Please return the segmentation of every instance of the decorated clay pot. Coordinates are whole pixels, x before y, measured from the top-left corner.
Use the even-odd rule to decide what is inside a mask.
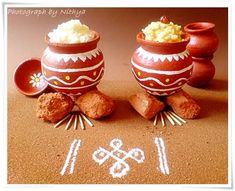
[[[97,44],[100,39],[98,32],[93,31],[95,35],[94,40],[83,43],[66,44],[62,43],[50,43],[48,35],[45,39],[48,46],[45,51],[41,59],[41,65],[43,74],[46,80],[51,87],[57,91],[60,92],[73,95],[80,95],[91,90],[95,89],[97,85],[100,81],[103,75],[104,71],[104,62],[103,55],[99,48],[97,48]]]
[[[192,61],[191,57],[186,49],[186,47],[189,41],[189,38],[186,34],[182,35],[183,41],[171,43],[167,42],[159,42],[149,41],[144,39],[144,35],[141,31],[137,36],[137,42],[140,43],[140,46],[134,53],[131,60],[132,66],[132,71],[134,75],[140,86],[144,88],[147,92],[153,95],[166,96],[174,93],[182,87],[188,80],[191,74],[192,66]]]
[[[211,61],[213,57],[206,57],[204,58],[192,57],[193,61],[193,70],[192,75],[189,80],[188,84],[195,87],[201,87],[206,85],[213,79],[215,72],[215,67]]]
[[[218,37],[214,31],[215,25],[215,24],[207,22],[194,22],[196,23],[191,23],[185,26],[184,29],[190,36],[190,41],[187,47],[188,50],[191,55],[191,56],[198,57],[208,57],[212,55],[217,49],[219,41]]]

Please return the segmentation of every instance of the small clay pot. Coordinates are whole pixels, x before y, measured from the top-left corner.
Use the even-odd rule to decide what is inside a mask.
[[[191,75],[192,65],[192,61],[191,57],[186,49],[186,47],[189,42],[189,36],[186,34],[181,35],[183,40],[179,42],[167,43],[169,42],[157,42],[146,40],[144,35],[141,31],[137,36],[137,40],[140,44],[140,46],[134,53],[131,60],[132,66],[132,72],[134,75],[140,86],[144,88],[147,92],[153,95],[166,96],[174,93],[182,87],[188,80]]]
[[[213,57],[212,56],[210,57],[206,57],[202,58],[192,57],[193,61],[193,68],[192,75],[189,80],[188,84],[195,87],[201,87],[205,86],[213,79],[215,72],[215,67],[211,61]]]
[[[14,83],[18,91],[23,94],[27,96],[37,96],[44,92],[48,87],[48,85],[43,76],[41,72],[41,65],[40,58],[31,58],[21,62],[16,69],[14,75]]]
[[[91,90],[95,90],[98,83],[99,83],[104,73],[104,62],[103,55],[101,51],[97,46],[100,36],[96,31],[92,31],[95,36],[93,40],[83,43],[51,43],[48,36],[45,37],[45,40],[48,46],[44,52],[41,59],[42,67],[42,71],[45,78],[50,86],[57,91],[67,94],[74,95],[80,95]]]
[[[190,41],[188,45],[187,44],[187,49],[192,57],[208,57],[212,56],[215,51],[216,51],[218,47],[219,41],[218,37],[214,31],[215,25],[215,24],[208,22],[194,22],[196,23],[191,23],[185,26],[184,29],[190,36]]]

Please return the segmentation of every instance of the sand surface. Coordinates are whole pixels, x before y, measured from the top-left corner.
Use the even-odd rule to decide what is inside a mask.
[[[187,183],[200,184],[226,184],[228,180],[228,144],[227,103],[226,82],[215,80],[210,89],[204,90],[200,90],[189,87],[185,88],[193,97],[197,97],[198,102],[202,108],[202,112],[199,119],[193,120],[187,120],[187,124],[173,127],[168,121],[166,127],[162,127],[160,123],[154,128],[152,121],[145,120],[132,109],[126,100],[129,95],[134,92],[143,91],[131,82],[118,82],[105,81],[100,86],[100,90],[111,96],[115,99],[117,107],[113,115],[102,120],[97,121],[93,121],[95,127],[90,127],[86,124],[86,130],[64,130],[65,124],[56,129],[54,129],[52,124],[46,123],[36,118],[35,111],[36,99],[26,97],[16,93],[9,96],[8,149],[8,183],[76,183],[153,183],[160,184],[179,183],[183,184]],[[134,148],[139,148],[143,150],[145,155],[145,161],[139,164],[135,161],[130,159],[126,160],[130,167],[130,171],[126,175],[121,178],[113,178],[109,173],[109,169],[116,161],[110,158],[101,166],[92,159],[92,154],[98,147],[102,147],[110,151],[113,149],[108,144],[115,138],[121,139],[123,143],[122,149],[128,151]],[[64,165],[70,146],[74,139],[81,139],[81,145],[77,157],[73,174],[69,174],[70,167],[62,177],[60,173]],[[165,143],[166,154],[170,175],[165,175],[160,171],[157,147],[153,140],[157,137],[161,137]]]

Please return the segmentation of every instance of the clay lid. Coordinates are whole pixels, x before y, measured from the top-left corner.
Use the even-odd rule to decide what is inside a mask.
[[[45,81],[43,76],[41,72],[41,63],[40,58],[30,58],[20,63],[16,69],[14,75],[14,83],[18,91],[23,94],[29,96],[36,96],[41,94],[41,93],[45,91],[48,86],[48,83]]]
[[[186,47],[189,42],[190,38],[188,34],[183,33],[182,36],[182,38],[183,40],[179,42],[159,42],[147,40],[145,40],[145,36],[143,32],[139,32],[136,37],[138,43],[140,43],[142,48],[143,48],[147,51],[159,54],[174,54],[182,52],[186,50]]]
[[[47,34],[45,37],[45,41],[48,45],[50,49],[54,52],[59,53],[72,54],[86,52],[95,49],[97,46],[97,44],[100,39],[100,34],[95,31],[91,31],[93,32],[95,36],[93,40],[87,42],[81,43],[55,43],[51,42]]]

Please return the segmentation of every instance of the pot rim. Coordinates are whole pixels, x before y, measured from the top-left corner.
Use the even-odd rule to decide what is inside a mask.
[[[189,33],[196,33],[203,32],[214,29],[215,28],[215,24],[210,22],[195,22],[187,24],[184,28],[185,31]]]
[[[95,36],[92,40],[86,42],[78,43],[62,43],[50,42],[50,39],[48,35],[45,36],[45,42],[50,46],[61,47],[65,48],[66,47],[80,47],[82,46],[91,44],[96,43],[100,40],[100,36],[99,33],[93,30],[91,30],[93,34],[94,32]]]

